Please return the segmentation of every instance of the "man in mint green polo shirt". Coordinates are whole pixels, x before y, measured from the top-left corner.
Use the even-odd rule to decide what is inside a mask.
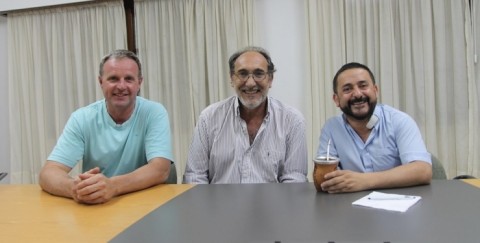
[[[161,104],[137,96],[142,82],[141,65],[139,60],[135,54],[126,50],[116,50],[104,57],[100,64],[100,70],[98,79],[105,98],[75,111],[69,119],[57,143],[40,173],[40,185],[42,189],[54,195],[71,198],[80,203],[91,204],[105,203],[115,196],[144,189],[165,182],[169,175],[170,165],[173,161],[168,113]],[[79,161],[83,161],[83,173],[75,177],[71,177],[68,173]]]

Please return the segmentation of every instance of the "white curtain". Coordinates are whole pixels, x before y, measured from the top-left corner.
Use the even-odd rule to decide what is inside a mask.
[[[98,67],[101,57],[113,49],[126,48],[126,33],[123,0],[114,1],[98,1],[97,3],[13,13],[8,14],[9,97],[10,109],[11,183],[37,183],[38,174],[61,133],[66,122],[71,113],[78,108],[103,97],[97,81]]]
[[[148,98],[162,103],[168,110],[171,124],[174,155],[180,182],[184,172],[186,159],[189,146],[198,115],[207,105],[223,99],[233,94],[229,79],[228,57],[240,48],[253,44],[255,32],[254,25],[253,0],[155,0],[135,0],[136,41],[139,57],[143,61],[145,81],[143,85],[142,95]]]
[[[311,104],[305,118],[311,120],[312,127],[307,128],[310,150],[315,155],[318,144],[318,140],[322,126],[328,118],[334,115],[338,112],[332,100],[333,91],[332,82],[336,69],[345,63],[346,56],[345,39],[345,30],[344,1],[334,1],[308,1],[306,5],[307,41],[307,60],[308,65],[306,69],[307,79],[310,83],[310,88],[307,93],[307,99],[311,100],[306,104]],[[311,174],[312,168],[309,168],[309,177]]]
[[[468,51],[467,56],[468,60],[467,64],[469,73],[468,80],[468,89],[469,93],[468,97],[469,109],[469,131],[468,142],[469,148],[468,161],[463,170],[468,171],[473,170],[474,174],[477,178],[480,177],[480,108],[480,66],[479,62],[480,32],[480,17],[476,16],[480,13],[480,0],[472,0],[471,13],[469,17],[465,21],[465,28],[466,33],[471,35],[472,38],[467,38],[467,43]],[[470,28],[469,23],[473,26]],[[473,38],[472,42],[468,41]]]
[[[367,0],[363,1],[351,0],[308,0],[306,5],[309,48],[310,79],[312,89],[311,102],[312,118],[321,124],[339,112],[332,100],[332,81],[334,74],[343,64],[353,61],[364,63],[371,68],[375,75],[380,89],[380,102],[391,105],[411,115],[419,126],[428,149],[442,161],[449,178],[461,174],[480,175],[478,149],[480,148],[478,123],[479,113],[478,85],[473,74],[473,55],[469,49],[472,45],[470,8],[468,0],[461,1],[439,0]],[[314,126],[312,132],[319,135],[321,127]],[[475,65],[478,75],[480,69]],[[318,146],[318,140],[312,143]]]

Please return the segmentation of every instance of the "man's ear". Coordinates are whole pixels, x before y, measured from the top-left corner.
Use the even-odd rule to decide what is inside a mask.
[[[334,93],[332,98],[335,103],[337,107],[340,107],[339,99],[338,95]]]
[[[98,76],[98,81],[101,86],[102,84],[102,77],[100,76]]]
[[[269,80],[269,88],[273,87],[272,86],[273,81],[274,77],[274,74],[273,73],[269,74],[269,78],[268,76]]]

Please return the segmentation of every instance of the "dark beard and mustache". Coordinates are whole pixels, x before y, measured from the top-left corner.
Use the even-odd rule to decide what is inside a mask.
[[[351,100],[349,100],[347,105],[343,107],[341,107],[341,109],[345,115],[359,121],[364,120],[369,120],[372,115],[375,109],[377,101],[370,102],[370,99],[367,95],[366,97],[362,97]],[[363,114],[354,114],[352,111],[351,107],[354,103],[358,103],[356,102],[367,102],[369,106],[369,109],[367,113]]]

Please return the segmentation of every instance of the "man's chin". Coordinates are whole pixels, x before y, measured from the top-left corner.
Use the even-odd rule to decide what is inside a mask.
[[[370,118],[369,114],[355,114],[352,116],[350,116],[356,120],[360,121],[364,121],[369,119]]]
[[[353,110],[352,113],[353,116],[361,118],[363,117],[367,117],[369,113],[367,108],[366,111],[362,110],[357,111]]]
[[[243,106],[248,109],[252,110],[258,108],[262,103],[262,101],[250,100],[246,100],[242,98],[241,97],[240,101]]]
[[[355,120],[360,121],[364,120],[369,119],[370,116],[368,111],[366,112],[354,112],[351,110],[342,109],[343,113],[350,118]]]
[[[362,107],[356,107],[353,105],[351,105],[347,107],[341,108],[344,114],[353,119],[358,121],[362,121],[370,119],[370,118],[374,112],[374,108],[376,105],[376,101],[375,103],[366,105]],[[369,108],[372,107],[372,109]]]
[[[127,99],[123,99],[125,100],[113,100],[109,102],[111,105],[113,107],[121,109],[129,107],[131,104],[131,102]]]
[[[242,103],[243,106],[247,109],[251,110],[255,109],[259,107],[261,103],[260,104],[258,103]]]

